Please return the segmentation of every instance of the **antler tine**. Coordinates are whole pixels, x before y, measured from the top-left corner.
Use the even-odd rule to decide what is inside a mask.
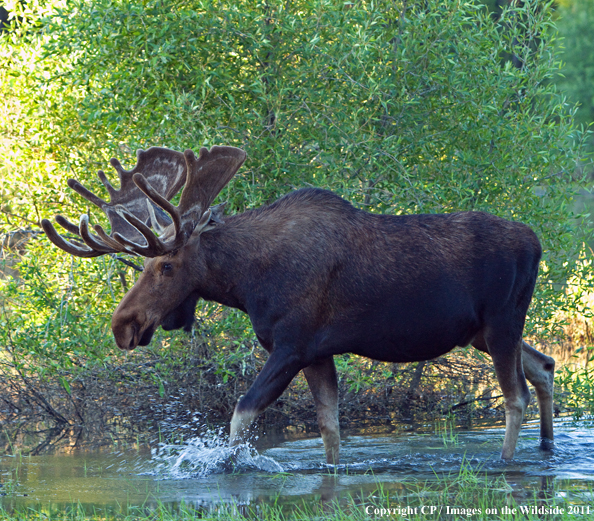
[[[55,219],[58,224],[69,232],[80,236],[79,230],[78,226],[72,223],[60,215],[56,215]]]
[[[68,241],[59,235],[51,223],[46,220],[42,221],[42,225],[48,236],[52,242],[66,251],[74,255],[84,257],[93,257],[108,253],[130,253],[126,248],[106,235],[101,226],[97,225],[94,227],[96,231],[100,230],[99,235],[101,240],[90,233],[89,228],[89,219],[87,215],[82,215],[78,226],[70,222],[59,214],[56,218],[57,223],[68,231],[80,237],[84,242],[84,244],[77,241]]]
[[[114,239],[137,254],[146,257],[157,257],[182,246],[181,240],[176,238],[171,244],[165,243],[155,236],[151,229],[147,226],[135,216],[122,207],[116,209],[122,218],[126,220],[138,230],[144,237],[148,246],[143,246],[127,239],[117,232],[114,235]]]
[[[55,221],[68,231],[81,237],[84,242],[92,251],[96,252],[96,256],[108,253],[113,253],[126,252],[127,250],[117,243],[110,245],[103,240],[92,235],[89,230],[89,220],[87,215],[81,216],[79,225],[77,226],[58,214]],[[77,181],[70,178],[67,182],[70,188],[89,201],[99,207],[103,209],[108,203],[91,192]],[[75,247],[74,251],[67,251],[75,255],[80,255],[81,251],[85,251],[85,257],[89,253],[80,247],[68,241],[60,241],[60,244],[69,244]],[[113,189],[105,177],[104,173],[101,170],[98,175],[108,189]]]
[[[107,178],[105,174],[102,170],[99,170],[97,174],[98,177],[107,190],[110,195],[110,197],[113,197],[113,194],[116,193],[116,190],[112,185]]]
[[[158,235],[162,235],[167,228],[162,226],[159,222],[156,216],[154,206],[151,201],[147,200],[147,208],[149,215],[151,226],[155,231]]]
[[[87,246],[96,251],[104,253],[114,253],[126,251],[125,248],[120,247],[118,248],[114,248],[108,245],[101,241],[96,237],[91,234],[89,230],[89,219],[88,215],[82,215],[80,219],[79,231],[80,235]]]
[[[171,216],[176,234],[181,230],[181,218],[177,208],[164,197],[155,190],[142,174],[136,173],[133,177],[134,182],[146,196]]]
[[[68,179],[67,183],[70,188],[86,199],[100,208],[104,209],[102,208],[108,203],[102,199],[91,192],[81,184],[77,181],[73,179]]]
[[[55,229],[51,222],[44,218],[41,222],[41,226],[50,240],[52,242],[61,249],[75,256],[87,258],[95,257],[105,254],[103,252],[92,250],[81,243],[75,243],[65,240]]]
[[[124,246],[106,233],[104,229],[99,225],[94,225],[95,230],[99,236],[104,242],[104,243],[113,248],[115,252],[134,254],[134,252],[130,251]]]
[[[143,165],[146,152],[140,148],[136,153],[137,157],[137,165],[130,171],[125,170],[119,161],[115,158],[110,159],[110,164],[116,171],[120,180],[120,191],[125,192],[131,189],[134,190],[134,184],[132,181],[133,174]],[[112,187],[114,195],[119,192]]]

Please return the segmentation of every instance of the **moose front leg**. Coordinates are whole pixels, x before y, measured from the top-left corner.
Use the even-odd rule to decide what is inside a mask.
[[[494,328],[486,339],[493,361],[497,378],[505,400],[505,411],[506,425],[504,441],[501,455],[501,459],[511,459],[514,454],[524,414],[530,400],[530,395],[522,365],[522,350],[523,346],[522,339],[514,340],[509,333],[501,328]]]
[[[230,435],[230,446],[235,446],[245,441],[250,426],[256,417],[278,398],[296,375],[305,365],[297,354],[291,351],[275,349],[272,353],[254,382],[246,394],[240,399],[235,408],[231,422]]]
[[[333,358],[329,357],[302,369],[313,396],[316,408],[318,423],[325,449],[327,463],[337,465],[339,462],[339,453],[340,437],[338,407],[338,384],[336,370]]]

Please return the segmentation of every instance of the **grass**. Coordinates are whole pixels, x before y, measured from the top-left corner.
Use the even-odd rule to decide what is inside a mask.
[[[450,447],[456,447],[458,444],[458,435],[456,431],[455,417],[451,412],[444,420],[440,420],[436,422],[435,431],[436,434],[441,437],[443,444],[445,448]]]
[[[235,520],[290,521],[313,520],[335,521],[381,519],[409,519],[414,520],[457,519],[487,520],[520,518],[530,520],[550,519],[561,520],[590,519],[594,513],[594,506],[587,503],[593,490],[585,490],[582,502],[579,496],[561,494],[558,482],[544,480],[539,490],[534,490],[531,497],[518,497],[503,475],[491,477],[465,463],[457,474],[438,476],[427,482],[402,482],[398,490],[386,491],[380,482],[372,493],[359,496],[351,495],[339,501],[320,498],[316,501],[287,503],[284,497],[279,496],[270,503],[253,502],[248,505],[222,503],[199,507],[180,503],[172,505],[158,502],[150,505],[148,501],[143,506],[129,506],[120,512],[107,513],[98,509],[94,510],[77,503],[62,508],[52,504],[11,510],[0,506],[0,518],[4,521],[32,521],[37,520],[70,521],[146,521]]]

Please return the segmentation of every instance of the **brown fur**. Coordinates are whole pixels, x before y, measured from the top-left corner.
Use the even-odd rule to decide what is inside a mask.
[[[465,344],[490,353],[506,403],[506,432],[501,457],[507,460],[513,456],[523,416],[530,397],[524,371],[536,388],[541,412],[542,447],[553,445],[552,402],[554,361],[531,348],[522,339],[525,318],[535,285],[541,253],[539,241],[529,227],[480,212],[402,216],[374,215],[355,209],[350,203],[325,190],[305,189],[290,193],[272,205],[221,220],[222,207],[209,208],[214,198],[239,169],[247,154],[237,147],[202,148],[197,158],[190,149],[183,153],[155,148],[138,152],[138,166],[126,172],[117,161],[111,160],[121,178],[121,191],[115,191],[100,172],[112,199],[108,204],[72,179],[68,184],[89,201],[115,215],[125,225],[120,232],[114,218],[110,237],[98,226],[92,235],[87,216],[83,216],[78,227],[58,215],[57,223],[82,240],[69,241],[60,236],[48,220],[41,221],[48,236],[57,246],[77,256],[91,257],[120,251],[150,257],[139,280],[118,305],[111,322],[117,346],[130,350],[149,343],[156,328],[190,330],[199,297],[243,310],[250,316],[257,338],[271,355],[253,385],[237,405],[231,423],[231,444],[241,442],[255,417],[280,396],[295,375],[303,369],[315,401],[328,463],[339,462],[338,395],[333,355],[348,352],[390,362],[425,361]],[[157,238],[137,208],[148,214],[154,230],[161,227],[153,209],[158,206],[171,216],[172,225]],[[169,202],[184,177],[185,183],[178,207]],[[141,242],[124,236],[126,226]],[[161,191],[156,190],[146,176],[160,183]],[[115,202],[129,202],[128,209]]]
[[[314,396],[329,462],[338,463],[337,399],[333,355],[348,352],[390,362],[419,361],[437,357],[460,345],[472,345],[491,354],[506,401],[507,426],[502,458],[512,458],[529,395],[522,367],[522,352],[530,363],[529,375],[537,387],[541,409],[541,432],[549,445],[552,438],[552,371],[555,362],[522,343],[524,321],[536,279],[541,252],[537,237],[527,226],[479,212],[465,212],[446,215],[387,216],[364,213],[330,192],[309,188],[289,194],[272,205],[227,218],[226,222],[193,237],[176,252],[149,260],[142,276],[116,309],[111,323],[118,346],[127,350],[149,342],[154,331],[161,323],[166,329],[189,326],[198,297],[214,301],[248,312],[258,338],[271,357],[232,416],[231,443],[239,443],[255,417],[280,395],[299,370],[304,369]]]

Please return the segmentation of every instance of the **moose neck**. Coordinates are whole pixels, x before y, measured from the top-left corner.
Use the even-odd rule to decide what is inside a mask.
[[[198,248],[199,282],[196,290],[201,298],[239,309],[246,312],[246,302],[247,294],[257,278],[260,252],[271,249],[264,230],[259,230],[258,223],[251,220],[249,213],[226,217],[226,223],[202,234]],[[266,225],[270,223],[261,223]]]

